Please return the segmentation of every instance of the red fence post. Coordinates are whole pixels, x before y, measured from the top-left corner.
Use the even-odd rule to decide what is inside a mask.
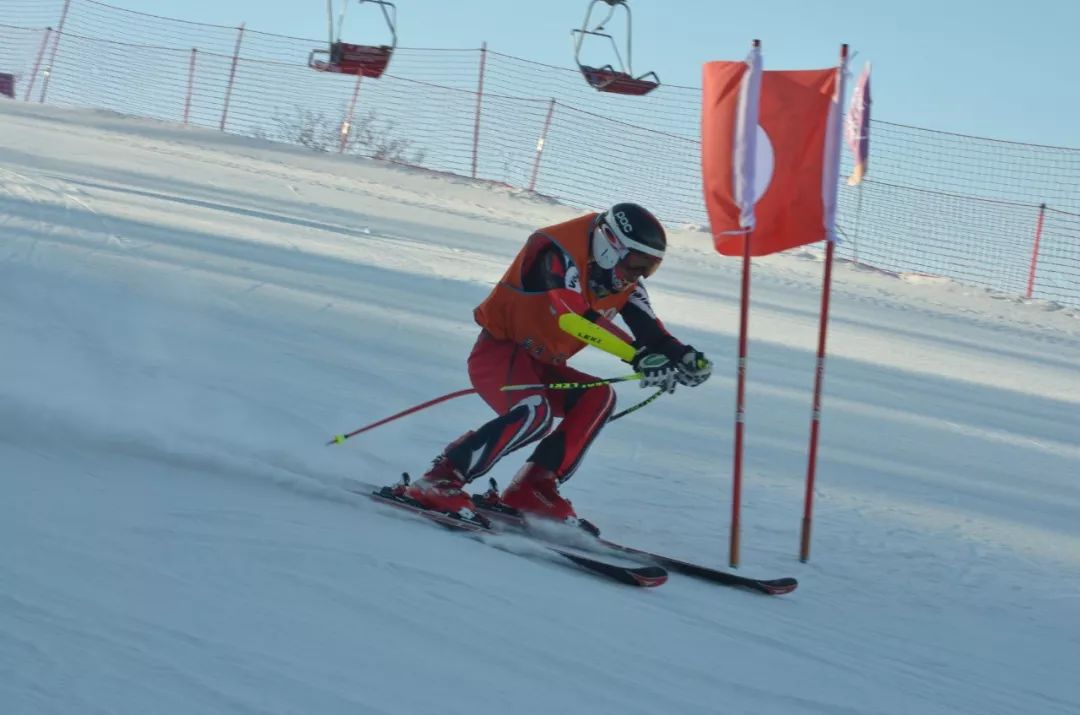
[[[65,0],[60,19],[53,42],[49,60],[46,66],[42,89],[39,99],[39,103],[44,103],[49,83],[55,64],[55,60],[57,55],[59,42],[63,32],[70,5],[70,0]]]
[[[189,65],[189,73],[185,103],[183,125],[187,126],[189,122],[190,110],[193,94],[193,88],[196,60],[197,49],[192,47]]]
[[[231,95],[234,84],[240,49],[245,27],[243,22],[238,28],[238,34],[231,66],[228,84],[226,91],[220,126],[220,131],[225,132],[228,111]]]
[[[31,95],[42,61],[46,47],[53,31],[52,27],[47,27],[40,46],[33,68],[24,98],[24,101],[30,101]]]
[[[358,73],[356,77],[356,81],[346,117],[342,123],[340,130],[339,154],[343,153],[347,144],[359,92],[361,87],[362,73]]]
[[[1038,256],[1045,215],[1046,204],[1042,202],[1039,209],[1034,238],[1032,255],[1029,272],[1029,276],[1027,288],[1027,298],[1032,298],[1035,281]]]
[[[481,53],[474,127],[473,137],[472,170],[471,174],[473,179],[477,178],[478,149],[482,105],[487,49],[486,42],[484,42],[480,51]]]
[[[545,120],[542,131],[537,143],[535,160],[528,189],[530,192],[534,191],[538,174],[538,170],[552,119],[554,110],[556,103],[556,99],[552,98],[549,103],[548,111]]]

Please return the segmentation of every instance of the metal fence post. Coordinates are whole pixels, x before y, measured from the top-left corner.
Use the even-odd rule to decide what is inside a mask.
[[[29,82],[24,97],[24,101],[30,101],[33,89],[44,55],[49,40],[53,31],[53,27],[47,27],[44,35],[31,73]]]
[[[471,176],[475,179],[477,175],[479,135],[481,116],[484,83],[487,49],[487,43],[482,43],[478,83],[473,139],[472,166]]]
[[[534,192],[536,184],[540,162],[544,149],[548,132],[550,128],[554,110],[557,101],[553,97],[549,103],[548,110],[541,134],[537,142],[536,153],[531,177],[528,188],[530,192]]]
[[[229,79],[226,91],[220,126],[220,131],[224,132],[226,127],[227,118],[231,95],[233,89],[241,44],[246,24],[242,23],[238,28],[238,34],[233,56],[232,61]]]
[[[1042,203],[1039,208],[1034,237],[1032,255],[1029,272],[1029,276],[1026,295],[1028,299],[1032,298],[1035,282],[1038,257],[1046,209],[1046,204]]]
[[[64,27],[70,6],[70,0],[65,0],[60,19],[53,42],[49,60],[45,70],[45,74],[39,99],[39,103],[44,103],[49,83],[55,64],[60,39],[63,33]]]
[[[196,65],[197,48],[192,48],[190,57],[188,79],[184,111],[184,117],[183,122],[184,126],[188,126],[193,93],[194,77]]]
[[[361,87],[362,73],[356,74],[356,81],[347,114],[340,129],[339,154],[344,153],[348,142],[349,133],[350,134],[357,100]]]

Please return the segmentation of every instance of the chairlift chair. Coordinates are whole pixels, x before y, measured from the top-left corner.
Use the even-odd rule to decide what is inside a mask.
[[[361,4],[367,2],[379,5],[392,37],[390,45],[364,45],[341,42],[340,35],[349,1],[343,0],[342,11],[338,20],[338,31],[335,35],[332,0],[327,0],[327,7],[330,43],[328,49],[313,49],[309,56],[309,67],[318,71],[377,78],[381,76],[387,67],[397,44],[396,21],[396,7],[387,0],[357,0]]]
[[[575,52],[575,60],[587,82],[598,91],[637,96],[648,94],[660,85],[660,81],[655,72],[648,72],[637,77],[632,75],[632,30],[630,9],[625,0],[591,0],[582,27],[571,31],[574,40]],[[611,63],[596,67],[583,64],[580,57],[583,41],[587,35],[605,38],[611,43],[618,65],[617,69]],[[625,65],[615,39],[608,33],[604,32],[606,24],[611,20],[620,5],[626,12],[627,31],[626,40],[626,60]],[[601,2],[606,3],[610,10],[601,22],[589,29],[591,15],[596,5]]]

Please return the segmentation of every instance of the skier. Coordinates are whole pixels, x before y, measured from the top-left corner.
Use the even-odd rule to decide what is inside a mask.
[[[472,519],[474,504],[462,487],[485,474],[505,455],[537,441],[534,450],[501,496],[501,504],[529,515],[579,524],[571,503],[560,495],[558,486],[573,474],[615,407],[615,393],[610,385],[571,390],[500,391],[504,385],[597,381],[595,377],[566,366],[566,361],[586,344],[558,327],[559,315],[575,312],[632,344],[637,349],[631,364],[641,374],[640,385],[674,392],[676,385],[697,386],[709,378],[713,365],[701,352],[671,336],[651,308],[643,280],[655,274],[667,249],[664,227],[654,215],[635,203],[618,203],[605,212],[593,213],[533,232],[491,294],[473,311],[482,330],[467,361],[472,385],[498,416],[450,443],[421,478],[397,485],[395,492],[416,501],[424,508]],[[619,313],[634,336],[629,336],[611,321]],[[552,430],[555,417],[562,421]]]

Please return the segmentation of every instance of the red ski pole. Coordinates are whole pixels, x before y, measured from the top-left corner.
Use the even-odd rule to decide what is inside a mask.
[[[405,416],[422,410],[426,408],[445,401],[462,396],[475,393],[475,389],[470,388],[446,394],[410,408],[360,428],[348,433],[334,436],[330,441],[325,444],[329,445],[338,444],[342,443],[349,438]]]

